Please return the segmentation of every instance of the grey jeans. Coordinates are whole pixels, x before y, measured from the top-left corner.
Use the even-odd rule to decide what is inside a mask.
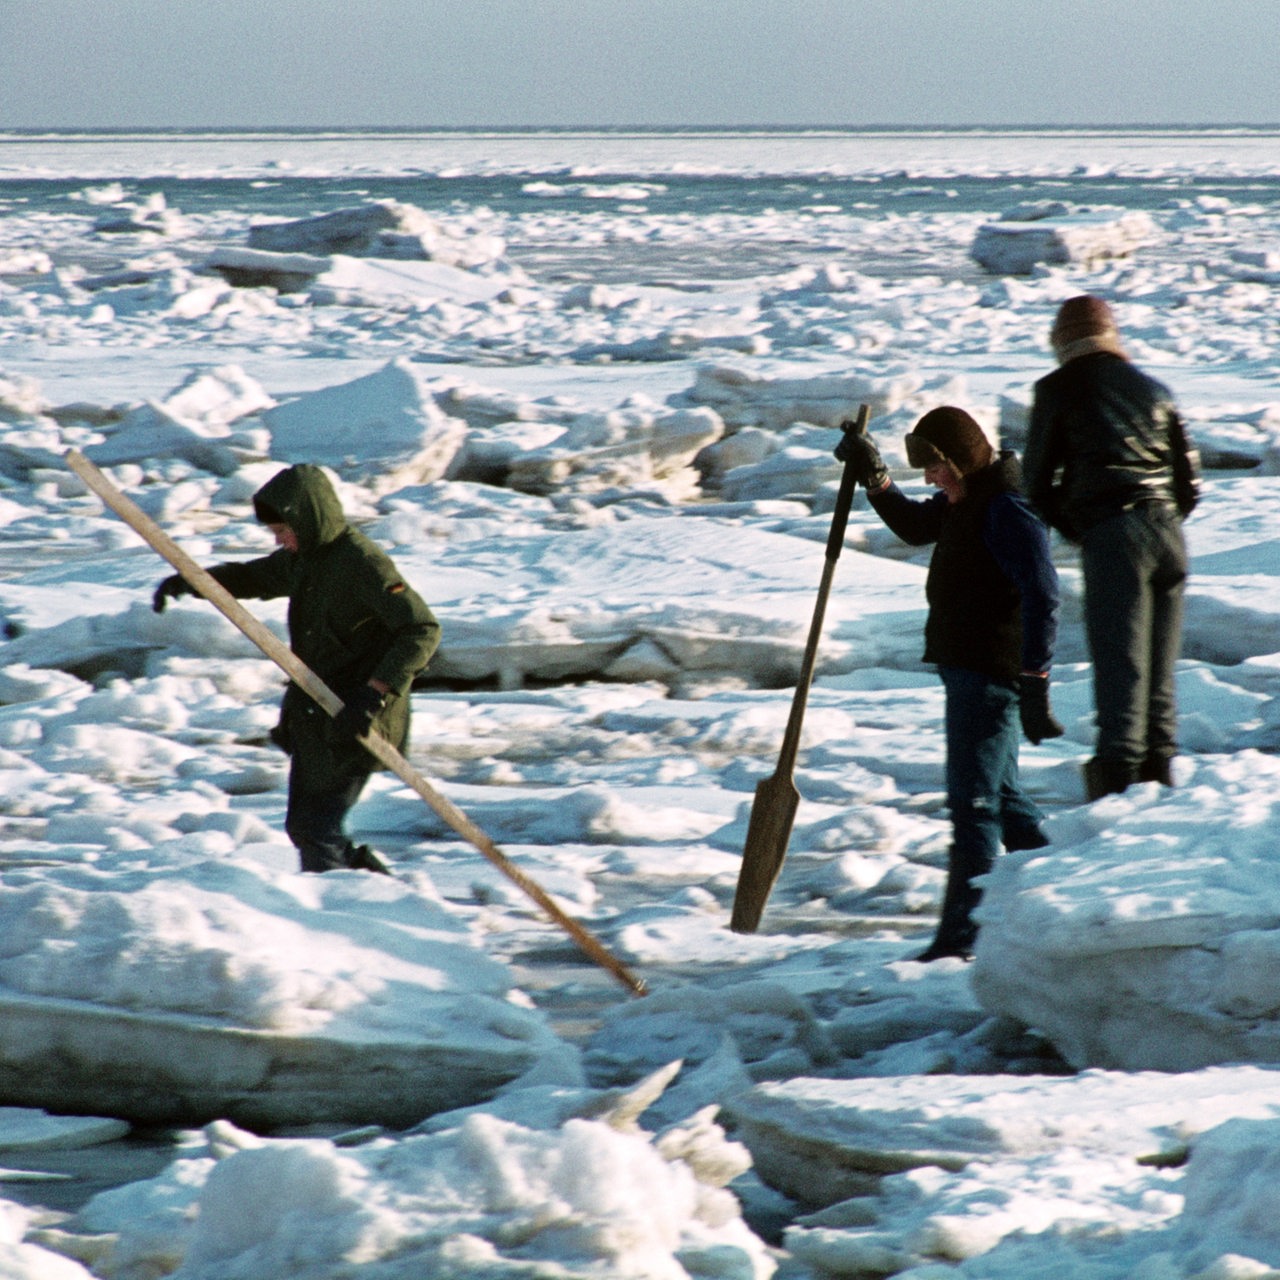
[[[1132,508],[1089,529],[1082,541],[1085,625],[1092,659],[1097,729],[1096,758],[1137,766],[1146,761],[1167,760],[1176,754],[1176,720],[1174,668],[1180,650],[1184,591],[1189,565],[1178,512],[1167,505],[1152,503]]]

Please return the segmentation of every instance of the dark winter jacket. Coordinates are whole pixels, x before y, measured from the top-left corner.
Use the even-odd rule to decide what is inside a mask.
[[[1059,596],[1057,576],[1051,561],[1046,528],[1017,493],[1019,470],[1015,456],[1005,452],[995,463],[965,477],[965,498],[953,505],[942,491],[925,500],[910,499],[894,485],[870,497],[873,507],[893,532],[912,545],[936,544],[925,583],[929,606],[924,661],[972,671],[1006,682],[1016,682],[1020,672],[1047,672],[1056,639]]]
[[[403,579],[388,556],[363,534],[349,526],[332,486],[321,468],[304,464],[280,472],[254,496],[259,514],[291,528],[299,539],[297,553],[282,549],[260,559],[216,566],[209,571],[234,597],[267,599],[287,596],[290,645],[295,654],[342,699],[373,678],[391,689],[372,729],[402,751],[408,740],[411,682],[426,666],[439,643],[440,627],[428,606]],[[288,751],[299,733],[318,733],[342,748],[329,718],[300,688],[291,684],[285,694],[278,740]],[[352,741],[351,750],[363,751]]]
[[[1076,541],[1095,524],[1145,503],[1158,504],[1188,516],[1199,498],[1199,458],[1188,442],[1169,390],[1121,356],[1108,352],[1095,352],[1072,359],[1036,383],[1024,461],[1025,491],[1034,508],[1066,537]]]

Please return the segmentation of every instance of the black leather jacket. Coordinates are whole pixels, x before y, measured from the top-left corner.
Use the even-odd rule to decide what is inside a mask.
[[[1036,383],[1023,466],[1024,492],[1045,520],[1069,539],[1079,540],[1093,525],[1143,503],[1157,503],[1187,516],[1199,499],[1199,458],[1187,439],[1169,390],[1118,354],[1095,352],[1072,359]]]

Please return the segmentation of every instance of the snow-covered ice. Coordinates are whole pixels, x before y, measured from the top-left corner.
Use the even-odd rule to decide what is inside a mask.
[[[979,228],[970,251],[976,262],[995,275],[1028,274],[1039,264],[1095,266],[1106,259],[1129,257],[1155,234],[1155,225],[1146,213],[1104,208],[1074,209],[1054,202],[1047,207],[1018,208],[1005,211],[1001,218]]]
[[[1246,130],[1036,134],[566,135],[0,139],[0,1102],[0,1272],[15,1279],[477,1276],[1166,1280],[1226,1280],[1280,1269],[1273,1186],[1280,1057],[1280,892],[1269,856],[1280,793],[1280,430],[1274,133]],[[1022,750],[1027,783],[1049,813],[1050,849],[1002,859],[989,881],[976,963],[909,963],[937,908],[947,853],[940,687],[920,658],[926,552],[899,544],[858,498],[829,604],[796,776],[802,799],[785,868],[758,934],[726,928],[753,791],[774,768],[814,604],[837,482],[834,430],[863,403],[898,481],[919,493],[901,439],[925,408],[956,402],[1017,449],[1057,304],[1086,288],[1110,299],[1133,358],[1172,386],[1208,467],[1205,500],[1193,518],[1176,789],[1142,786],[1087,806],[1078,773],[1093,739],[1075,551],[1055,543],[1065,599],[1053,690],[1066,737]],[[168,568],[62,464],[79,448],[203,564],[266,552],[249,498],[287,462],[329,466],[349,515],[391,553],[443,622],[444,644],[414,696],[413,763],[651,988],[639,1001],[583,956],[516,886],[391,776],[376,777],[354,814],[356,833],[389,856],[397,874],[301,877],[283,831],[285,762],[268,742],[282,675],[208,605],[187,599],[156,616],[149,595]],[[132,1123],[191,1126],[142,1139],[150,1164],[113,1156],[111,1189],[76,1192]],[[252,606],[281,635],[281,602]]]

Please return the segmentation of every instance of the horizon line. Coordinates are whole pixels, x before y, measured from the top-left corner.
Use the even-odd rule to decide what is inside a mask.
[[[658,124],[561,123],[523,124],[482,123],[466,124],[333,124],[157,124],[96,125],[76,124],[0,125],[0,136],[18,134],[248,133],[330,132],[335,133],[374,132],[434,133],[475,132],[523,133],[548,132],[619,132],[660,133],[678,131],[697,131],[719,133],[748,132],[850,132],[1073,131],[1208,130],[1280,130],[1280,121],[1194,121],[1169,122],[1018,122],[912,123],[890,122],[862,123],[838,122],[709,124],[693,122]]]

